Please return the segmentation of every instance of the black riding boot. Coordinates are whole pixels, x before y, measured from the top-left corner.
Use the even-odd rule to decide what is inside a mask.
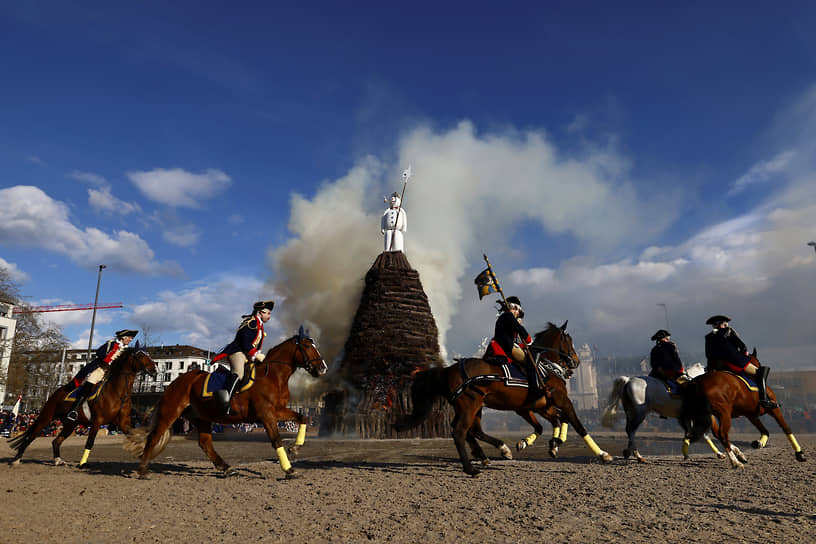
[[[534,364],[529,357],[525,357],[524,365],[528,381],[528,398],[533,404],[541,395],[541,391],[538,384],[537,372]]]
[[[237,384],[239,378],[237,374],[231,373],[226,379],[224,389],[217,391],[215,394],[216,399],[219,403],[224,415],[233,415],[233,411],[230,408],[230,402]]]
[[[74,402],[70,410],[65,417],[65,421],[70,423],[76,425],[78,418],[78,408],[87,400],[91,393],[94,384],[85,381],[80,388],[77,394],[77,398]]]
[[[769,367],[762,366],[757,369],[755,377],[757,382],[759,393],[759,404],[766,409],[773,409],[779,407],[778,403],[769,400],[767,394],[767,378],[770,371]]]

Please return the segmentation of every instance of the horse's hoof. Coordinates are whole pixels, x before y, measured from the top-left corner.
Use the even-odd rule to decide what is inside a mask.
[[[628,459],[629,458],[631,454],[631,450],[627,449],[625,449],[622,451],[622,455],[624,459]]]
[[[64,466],[66,465],[65,461],[60,458],[61,457],[58,457],[54,458],[54,466]]]
[[[302,475],[293,468],[290,468],[290,469],[286,471],[285,478],[286,479],[293,479],[300,478]]]
[[[84,463],[82,464],[77,465],[78,470],[79,469],[85,469],[87,467],[87,463]]]
[[[222,472],[222,476],[225,478],[237,475],[237,471],[233,468],[229,466],[225,468],[224,468]]]
[[[718,452],[716,455],[718,459],[724,459],[728,456],[726,454],[722,452]]]
[[[795,458],[796,456],[797,461],[802,462],[806,461],[806,459],[804,453],[801,451],[795,453]]]
[[[502,444],[500,451],[501,455],[506,459],[511,460],[514,458],[510,449],[506,444]]]
[[[139,472],[138,475],[138,479],[141,480],[150,480],[151,478],[151,476],[149,472],[147,471],[143,472]]]
[[[609,463],[613,461],[613,457],[611,455],[604,451],[602,451],[599,455],[601,461],[605,463]]]
[[[554,449],[550,449],[549,452],[548,452],[551,458],[557,458],[558,452],[558,448],[552,448]]]
[[[291,459],[292,460],[297,459],[300,446],[296,445],[295,445],[288,447],[288,455]]]
[[[16,459],[9,462],[9,466],[16,466],[20,464],[21,460],[20,459]]]
[[[516,445],[517,452],[518,451],[520,451],[526,448],[528,445],[525,440],[520,440]]]
[[[763,446],[762,445],[759,441],[760,440],[756,440],[751,443],[751,447],[754,449],[759,449]]]
[[[484,466],[489,466],[491,463],[490,459],[486,458],[481,460],[481,464]]]

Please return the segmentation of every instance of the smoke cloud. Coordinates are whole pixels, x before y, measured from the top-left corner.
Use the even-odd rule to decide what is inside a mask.
[[[289,227],[292,237],[283,247],[269,249],[268,262],[273,271],[272,290],[283,295],[280,315],[284,328],[307,322],[320,340],[322,353],[329,361],[339,356],[358,304],[366,272],[383,245],[378,223],[385,206],[381,196],[402,188],[400,173],[411,162],[414,176],[407,186],[404,203],[409,223],[405,247],[408,260],[419,273],[440,332],[440,345],[445,349],[447,335],[463,293],[463,276],[475,267],[488,247],[503,248],[520,224],[532,222],[548,233],[566,233],[589,245],[612,244],[636,232],[640,236],[663,227],[671,220],[662,209],[660,217],[651,216],[628,179],[629,161],[610,147],[592,147],[570,156],[560,153],[543,132],[478,134],[472,123],[465,121],[445,132],[421,125],[405,135],[398,144],[398,164],[386,165],[372,156],[360,160],[345,177],[324,184],[311,199],[293,194]],[[629,213],[631,209],[647,210],[639,215]]]

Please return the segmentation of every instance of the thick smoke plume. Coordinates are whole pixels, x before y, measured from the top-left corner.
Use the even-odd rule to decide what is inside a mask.
[[[518,225],[530,222],[549,232],[568,233],[589,244],[613,243],[635,231],[659,227],[667,218],[636,217],[627,211],[640,204],[626,179],[627,162],[608,149],[591,149],[580,157],[562,157],[542,132],[478,135],[471,123],[463,122],[450,131],[438,132],[422,126],[407,134],[398,145],[399,164],[386,165],[371,156],[359,161],[345,177],[324,184],[312,198],[293,195],[289,227],[292,237],[283,247],[270,249],[269,262],[273,270],[272,289],[283,297],[279,313],[284,328],[306,322],[312,327],[326,359],[334,359],[340,354],[362,291],[364,275],[383,246],[378,223],[385,207],[382,196],[402,189],[400,173],[407,164],[413,163],[414,178],[408,183],[404,203],[407,214],[406,255],[420,276],[440,332],[440,346],[445,346],[446,337],[463,294],[463,276],[481,261],[482,251],[504,245]]]

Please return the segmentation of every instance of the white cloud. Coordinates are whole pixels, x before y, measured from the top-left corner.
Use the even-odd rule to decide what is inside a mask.
[[[9,262],[4,259],[0,257],[0,269],[4,270],[12,281],[19,283],[23,282],[28,281],[29,277],[24,271],[20,270],[18,266],[14,263]]]
[[[222,171],[215,169],[209,169],[201,174],[196,174],[180,169],[156,169],[149,171],[135,171],[126,173],[129,178],[145,196],[157,202],[171,206],[196,208],[200,207],[201,201],[212,197],[226,188],[231,182],[231,178]]]
[[[649,248],[641,254],[640,260],[597,265],[590,259],[572,259],[553,269],[528,269],[512,272],[506,287],[526,294],[525,307],[529,316],[540,323],[547,315],[568,317],[579,326],[585,341],[601,344],[604,350],[630,353],[649,349],[648,337],[657,329],[665,327],[665,316],[659,302],[667,305],[673,336],[680,344],[681,350],[702,353],[707,317],[720,313],[729,315],[748,343],[758,346],[761,358],[773,365],[783,356],[791,357],[784,362],[788,368],[812,366],[814,344],[809,293],[816,264],[816,254],[804,244],[808,234],[813,235],[816,212],[816,195],[806,194],[816,180],[803,178],[795,181],[790,189],[747,214],[706,228],[676,247]]]
[[[124,230],[116,231],[111,235],[92,227],[81,229],[72,224],[69,218],[68,208],[65,204],[50,197],[39,188],[31,186],[16,186],[0,190],[0,216],[3,220],[0,224],[0,240],[7,244],[37,247],[65,255],[81,265],[104,263],[111,269],[149,275],[182,275],[180,265],[172,261],[164,262],[155,262],[154,251],[138,235]]]
[[[197,283],[179,292],[165,291],[158,293],[157,299],[134,307],[127,317],[128,322],[137,327],[145,327],[159,338],[162,332],[181,333],[184,341],[192,345],[215,351],[220,349],[232,339],[243,315],[251,313],[253,303],[257,300],[275,299],[275,294],[263,289],[262,281],[249,277],[223,277],[212,281]],[[272,317],[265,327],[268,337],[264,344],[265,348],[273,347],[277,341],[275,333],[281,331],[274,312]]]
[[[748,172],[736,180],[733,184],[728,193],[729,197],[744,190],[749,186],[767,182],[772,180],[774,176],[778,175],[783,172],[789,166],[796,155],[796,151],[785,151],[776,155],[773,159],[758,163],[751,167]]]
[[[197,227],[191,223],[184,223],[176,213],[171,209],[161,211],[157,211],[149,218],[158,225],[162,233],[162,237],[168,242],[179,247],[191,247],[197,244],[200,238],[201,233]]]
[[[112,195],[110,187],[105,186],[100,189],[88,189],[89,203],[92,207],[106,212],[124,215],[135,212],[141,212],[141,208],[137,204],[133,204],[119,199]]]
[[[79,181],[99,186],[107,186],[107,180],[102,176],[94,173],[84,172],[75,170],[71,172],[70,177]]]

